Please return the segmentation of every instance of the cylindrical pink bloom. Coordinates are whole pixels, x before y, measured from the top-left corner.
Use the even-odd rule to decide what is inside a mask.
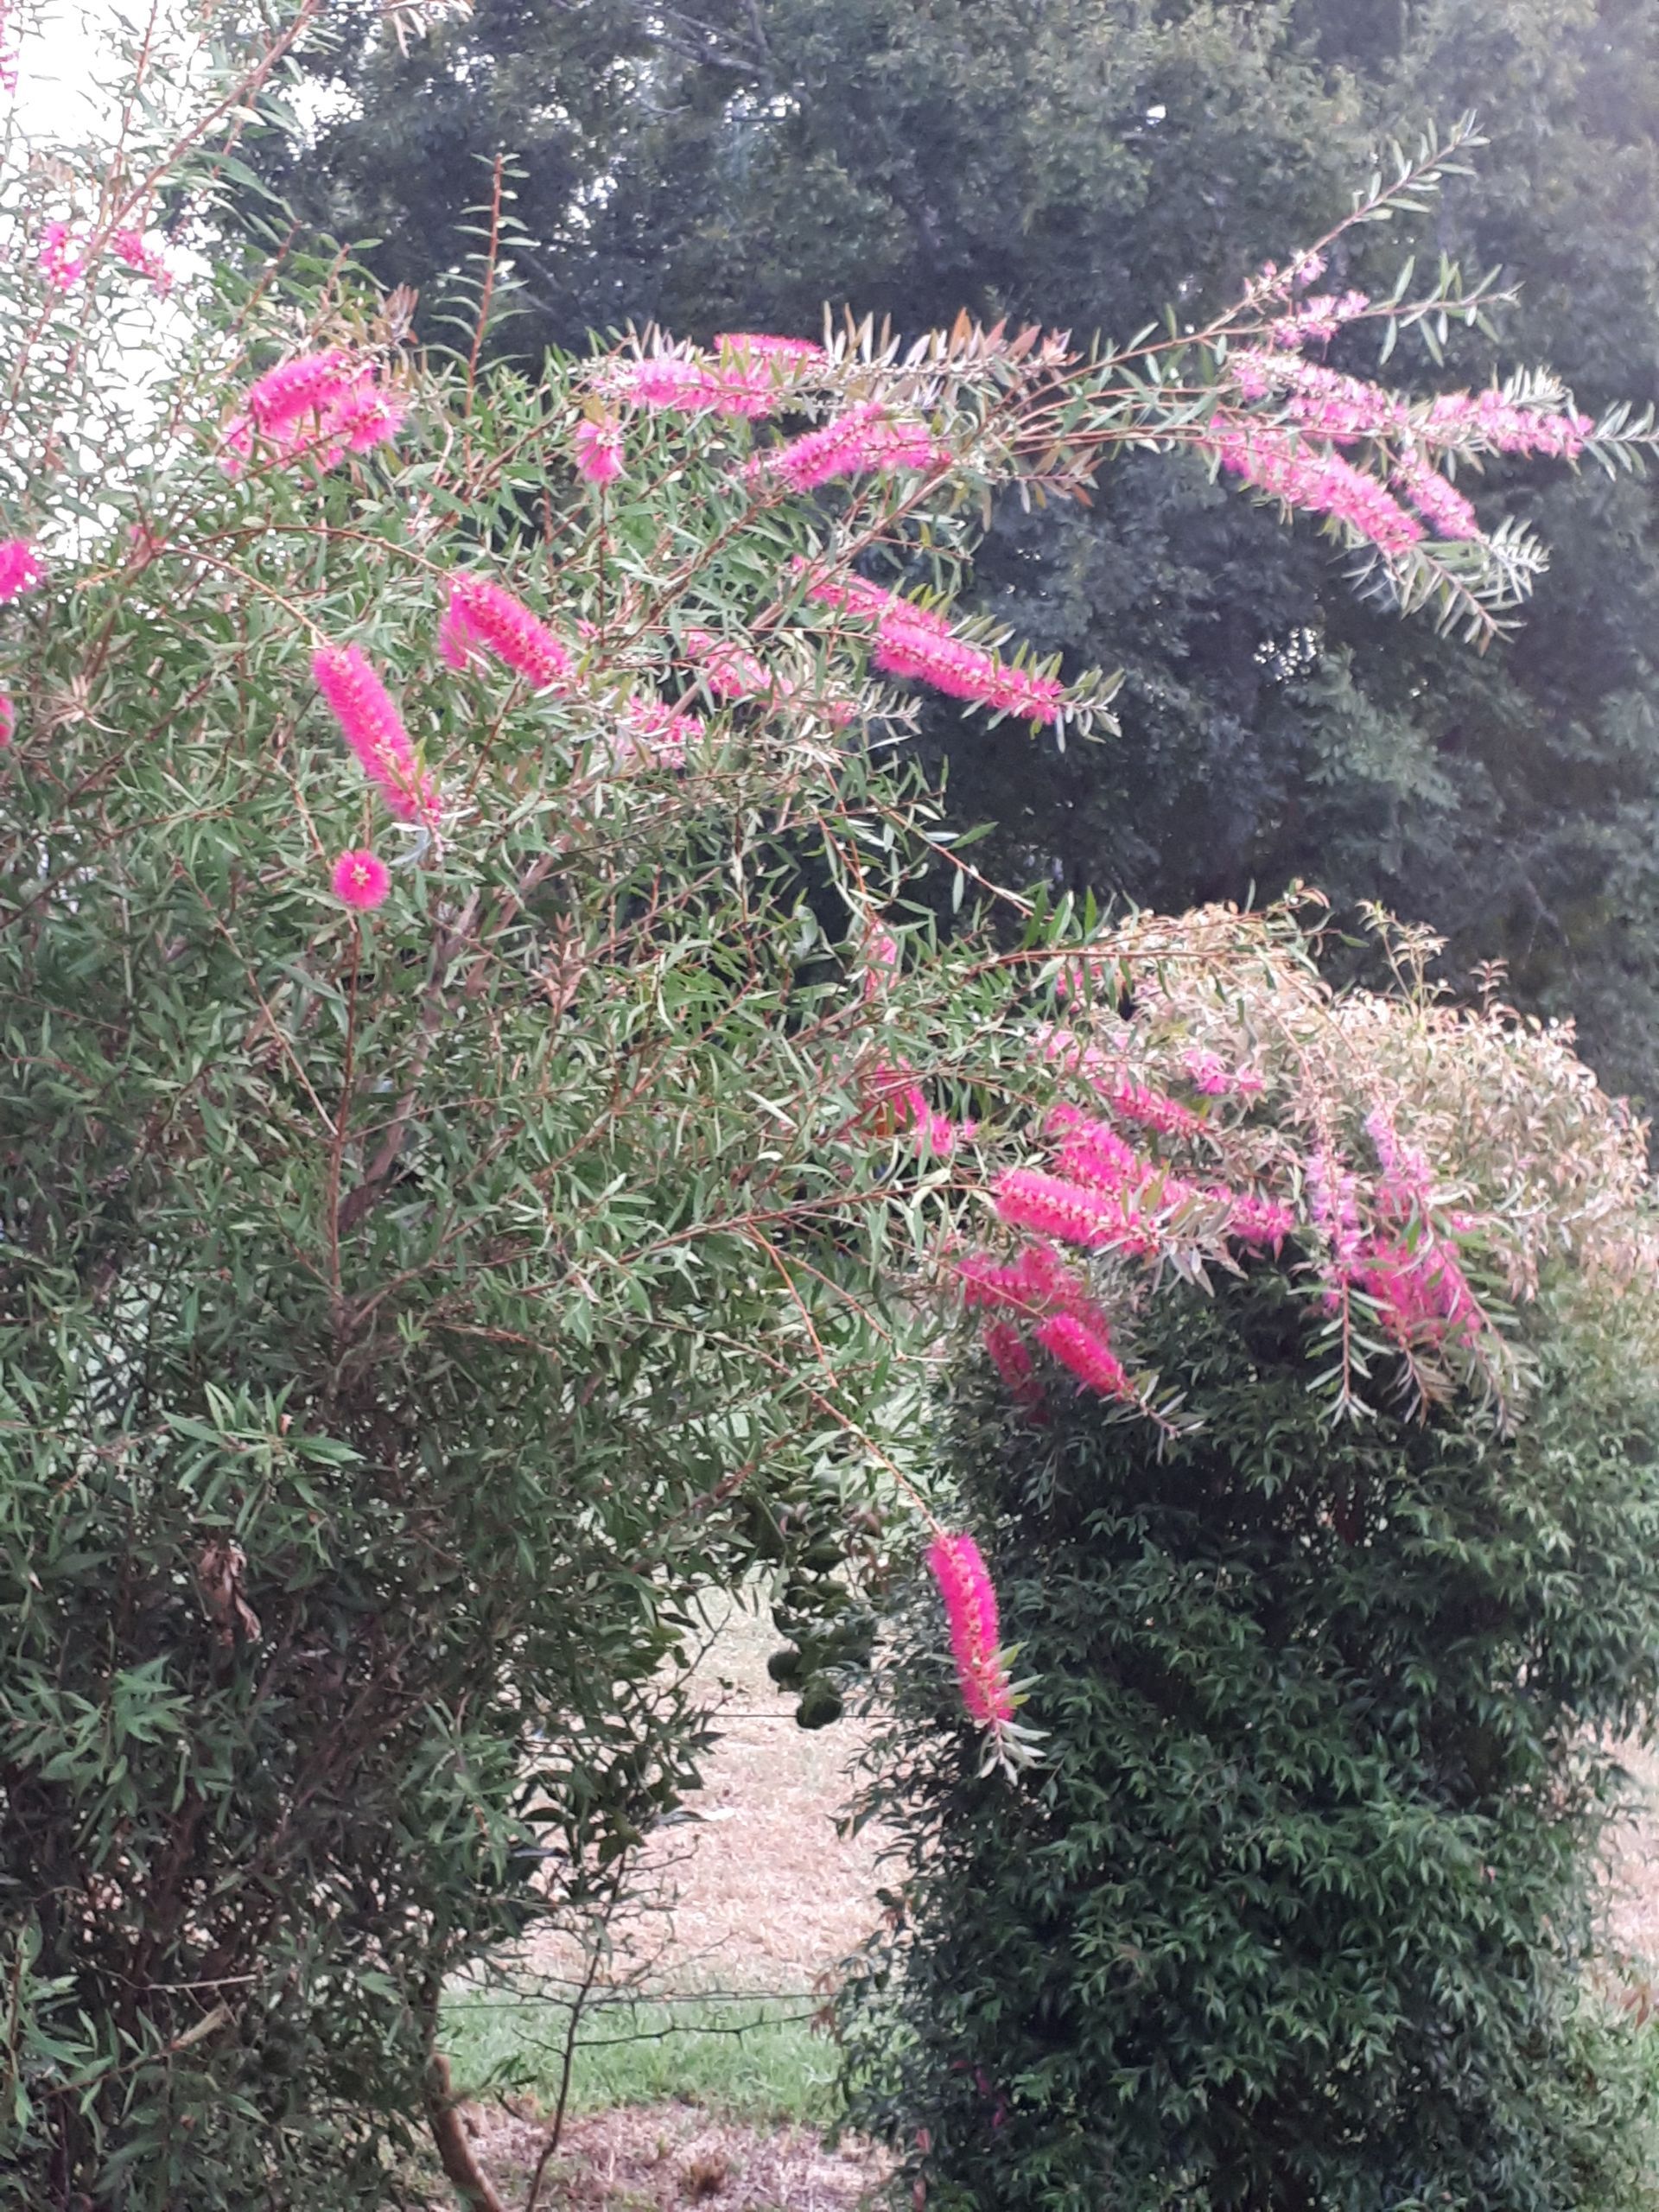
[[[467,643],[475,639],[490,648],[499,659],[540,690],[569,682],[575,663],[569,650],[529,607],[493,580],[468,575],[454,579],[450,590],[450,609],[461,619]]]
[[[624,471],[623,435],[620,425],[610,418],[597,420],[585,418],[576,425],[573,437],[574,464],[579,475],[598,486],[619,480]]]
[[[343,397],[356,382],[360,372],[356,359],[342,348],[332,348],[294,358],[264,374],[250,387],[245,398],[246,412],[258,430],[269,435],[307,414],[318,413]]]
[[[430,822],[436,814],[436,791],[423,772],[398,712],[383,683],[357,646],[325,645],[313,655],[313,675],[365,772],[379,790],[390,811],[399,820]]]
[[[0,747],[10,746],[15,734],[16,716],[15,704],[9,693],[0,692]]]
[[[644,693],[634,693],[625,707],[621,735],[625,752],[639,747],[672,766],[683,766],[688,746],[700,741],[707,731],[702,716],[674,708]]]
[[[949,462],[951,452],[921,425],[894,421],[881,403],[865,401],[829,423],[762,455],[752,465],[757,475],[774,477],[799,493],[816,489],[836,479],[876,470],[886,472],[921,470]]]
[[[972,1719],[982,1727],[994,1727],[1011,1722],[1014,1710],[1012,1688],[999,1646],[1000,1632],[996,1597],[976,1542],[970,1535],[939,1536],[929,1548],[925,1557],[944,1602],[963,1704]]]
[[[23,538],[0,540],[0,603],[7,602],[39,587],[45,576],[44,563],[37,550]]]
[[[1403,458],[1393,474],[1393,482],[1440,540],[1469,541],[1480,536],[1480,527],[1474,508],[1466,497],[1418,455]]]
[[[1134,1395],[1128,1374],[1110,1347],[1105,1333],[1073,1315],[1062,1313],[1051,1316],[1038,1325],[1036,1334],[1039,1342],[1086,1387],[1105,1396],[1128,1399]]]
[[[370,849],[357,849],[346,851],[337,860],[332,872],[332,886],[335,895],[348,906],[363,911],[378,907],[388,896],[391,880],[386,864]]]
[[[1337,518],[1389,555],[1400,555],[1425,536],[1423,525],[1401,505],[1382,484],[1335,453],[1306,442],[1275,425],[1248,421],[1211,441],[1224,469],[1300,510]]]

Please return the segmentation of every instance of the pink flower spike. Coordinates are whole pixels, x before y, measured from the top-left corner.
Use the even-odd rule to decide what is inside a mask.
[[[58,291],[67,292],[81,279],[86,267],[83,240],[65,222],[54,221],[43,226],[35,261],[44,283]]]
[[[1035,1331],[1040,1343],[1087,1388],[1104,1396],[1131,1400],[1135,1395],[1127,1372],[1111,1349],[1104,1332],[1069,1314],[1056,1314],[1041,1323]]]
[[[575,664],[569,650],[529,607],[491,579],[467,575],[454,579],[450,590],[450,610],[458,619],[455,638],[482,642],[505,664],[539,689],[565,684]]]
[[[0,541],[0,605],[38,588],[45,578],[44,564],[39,553],[27,540],[15,538]]]
[[[0,691],[0,747],[10,746],[15,734],[16,716],[15,704],[9,694]]]
[[[823,348],[814,341],[763,334],[723,333],[716,334],[713,343],[717,351],[789,364],[823,360]]]
[[[118,259],[126,266],[148,278],[158,296],[166,297],[171,291],[175,276],[167,263],[161,242],[148,238],[137,229],[123,229],[115,232],[112,243]]]
[[[921,425],[895,422],[880,402],[864,402],[824,426],[757,457],[749,467],[757,478],[772,477],[798,492],[811,491],[838,478],[871,472],[918,471],[948,463],[951,452]]]
[[[388,866],[370,849],[346,850],[334,863],[331,879],[334,893],[351,908],[367,911],[378,907],[385,900],[391,883]]]
[[[333,348],[292,359],[263,375],[248,389],[245,404],[247,414],[257,429],[269,435],[307,414],[316,413],[346,397],[360,373],[358,364],[345,349]]]
[[[324,645],[313,655],[313,677],[339,721],[349,746],[396,819],[432,823],[437,810],[437,794],[431,780],[422,772],[412,745],[391,696],[358,646]]]
[[[1017,1403],[1035,1413],[1041,1405],[1041,1389],[1036,1377],[1031,1354],[1018,1328],[1010,1323],[1000,1321],[988,1324],[982,1331],[982,1344],[1002,1382]]]
[[[573,435],[574,462],[577,474],[588,482],[601,486],[620,480],[624,471],[623,435],[620,423],[608,417],[602,420],[584,419],[577,424]]]
[[[941,1535],[930,1546],[925,1557],[944,1602],[961,1695],[967,1713],[982,1727],[994,1728],[1011,1722],[1014,1710],[1012,1687],[999,1645],[1000,1627],[995,1594],[976,1541],[969,1535]]]

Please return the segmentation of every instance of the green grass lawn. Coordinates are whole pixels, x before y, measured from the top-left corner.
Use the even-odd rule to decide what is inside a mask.
[[[699,2104],[725,2116],[758,2125],[825,2126],[837,2115],[836,2047],[808,2025],[812,2002],[712,1993],[692,1997],[609,1999],[583,2016],[572,2069],[569,2109],[573,2116],[622,2105],[677,2100]],[[445,2005],[443,2041],[457,2090],[471,2098],[506,2092],[529,2095],[545,2109],[557,2102],[569,2010],[556,1998],[499,1988],[457,1992]]]

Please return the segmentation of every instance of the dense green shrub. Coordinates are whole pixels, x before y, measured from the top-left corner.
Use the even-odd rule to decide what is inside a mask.
[[[1560,1248],[1511,1324],[1511,1349],[1535,1366],[1516,1425],[1505,1427],[1467,1389],[1423,1412],[1392,1394],[1398,1366],[1373,1345],[1370,1412],[1332,1423],[1326,1389],[1333,1329],[1305,1237],[1137,1306],[1133,1350],[1183,1395],[1184,1431],[1172,1438],[1039,1359],[1040,1419],[1014,1405],[1000,1375],[976,1356],[955,1375],[938,1449],[986,1552],[1046,1758],[1017,1780],[976,1768],[944,1660],[933,1593],[916,1593],[888,1679],[899,1719],[880,1755],[871,1802],[898,1828],[905,1869],[899,1923],[850,1988],[848,2024],[855,2112],[898,2143],[930,2206],[1014,2212],[1150,2212],[1153,2207],[1370,2212],[1440,2205],[1534,2212],[1640,2201],[1646,2089],[1640,2051],[1604,2022],[1584,1987],[1592,1847],[1619,1793],[1618,1739],[1650,1725],[1659,1672],[1659,1497],[1650,1278],[1589,1294],[1582,1268]],[[1475,1107],[1461,1126],[1463,1173],[1493,1138]],[[1541,1153],[1527,1180],[1541,1220],[1554,1203]]]

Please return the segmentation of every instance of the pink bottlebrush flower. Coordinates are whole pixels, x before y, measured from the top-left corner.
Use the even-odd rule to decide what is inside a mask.
[[[1055,1314],[1040,1323],[1035,1332],[1039,1342],[1086,1387],[1109,1398],[1132,1399],[1135,1394],[1127,1372],[1113,1351],[1104,1332],[1069,1314]]]
[[[223,437],[227,470],[234,476],[251,459],[261,439],[281,461],[313,457],[324,470],[336,466],[347,451],[364,452],[395,435],[405,419],[404,408],[380,384],[378,368],[340,347],[295,358],[267,372],[248,390],[244,406],[226,424]]]
[[[1366,1241],[1354,1278],[1358,1287],[1378,1305],[1389,1332],[1402,1346],[1419,1341],[1441,1342],[1450,1338],[1471,1344],[1487,1325],[1486,1318],[1458,1260],[1433,1237],[1426,1236],[1414,1246],[1404,1239],[1375,1237]]]
[[[167,262],[161,240],[148,238],[137,229],[124,229],[115,232],[111,244],[119,260],[126,266],[148,278],[157,295],[165,298],[171,291],[175,275]]]
[[[1479,537],[1481,529],[1474,508],[1466,497],[1419,456],[1413,454],[1403,457],[1393,472],[1391,481],[1441,540],[1466,541]]]
[[[886,590],[852,573],[825,572],[817,569],[801,556],[794,556],[791,564],[795,572],[808,578],[808,595],[820,602],[871,619],[879,625],[893,617],[912,627],[927,630],[942,638],[952,635],[947,616]]]
[[[717,333],[713,342],[716,351],[790,365],[823,361],[825,358],[823,347],[814,341],[763,334],[741,333]]]
[[[1334,453],[1304,444],[1294,435],[1269,423],[1254,423],[1225,430],[1205,442],[1219,456],[1223,468],[1299,510],[1336,518],[1390,556],[1400,555],[1425,537],[1423,525],[1395,501],[1384,486]]]
[[[1294,422],[1313,438],[1338,444],[1402,434],[1409,428],[1409,410],[1397,397],[1382,387],[1328,367],[1287,354],[1245,349],[1230,357],[1228,366],[1235,386],[1247,399],[1274,398]]]
[[[1277,1252],[1286,1236],[1294,1230],[1297,1218],[1289,1206],[1256,1193],[1233,1193],[1217,1188],[1209,1194],[1224,1202],[1230,1207],[1229,1236],[1239,1242]]]
[[[334,866],[331,880],[334,894],[348,906],[359,910],[371,910],[378,907],[387,897],[391,885],[390,872],[385,863],[370,849],[356,849],[342,853]]]
[[[0,541],[0,605],[38,588],[44,580],[45,565],[36,548],[20,537]]]
[[[865,401],[829,423],[757,457],[749,466],[754,477],[773,479],[800,493],[814,490],[838,478],[877,471],[887,473],[922,470],[946,464],[951,458],[950,450],[921,425],[894,421],[882,404]]]
[[[725,359],[715,365],[688,353],[666,353],[603,365],[594,379],[596,388],[619,402],[655,411],[696,413],[706,412],[752,420],[770,415],[776,403],[776,381],[766,361],[760,359]]]
[[[16,94],[18,80],[19,56],[16,28],[10,19],[10,8],[0,4],[0,90],[10,95]]]
[[[1002,1382],[1016,1402],[1033,1412],[1041,1407],[1042,1395],[1029,1351],[1018,1328],[1006,1321],[988,1323],[982,1332],[982,1342]]]
[[[45,283],[60,292],[68,292],[84,276],[86,265],[84,238],[63,221],[54,221],[43,226],[36,254],[36,265]]]
[[[1463,391],[1439,396],[1414,416],[1414,424],[1428,443],[1476,450],[1489,449],[1511,455],[1535,455],[1576,459],[1595,428],[1592,418],[1561,405],[1542,401],[1525,404],[1508,399],[1494,387],[1476,395]]]
[[[396,819],[431,823],[437,811],[436,789],[422,771],[398,712],[383,683],[357,646],[323,645],[313,656],[314,678],[340,723],[348,744]]]
[[[951,1157],[960,1145],[971,1141],[977,1132],[975,1122],[956,1122],[931,1107],[907,1065],[877,1063],[868,1071],[864,1087],[874,1104],[889,1109],[899,1128],[912,1127],[921,1153],[941,1158]]]
[[[952,697],[1052,725],[1058,717],[1065,696],[1059,680],[1008,666],[991,653],[932,627],[912,625],[894,615],[882,620],[872,658],[875,666],[887,674],[923,682]]]
[[[451,581],[449,606],[455,620],[449,639],[440,642],[447,655],[475,641],[487,646],[503,663],[540,689],[568,683],[575,664],[569,650],[529,607],[491,579],[465,575]]]
[[[482,651],[483,641],[463,607],[452,592],[440,625],[438,648],[441,659],[453,670],[462,673],[469,667],[475,654]]]
[[[1009,1224],[1090,1249],[1114,1247],[1147,1258],[1160,1250],[1160,1240],[1150,1225],[1127,1208],[1122,1198],[1036,1169],[1011,1168],[1005,1171],[994,1188],[993,1201],[999,1217]]]
[[[346,397],[355,385],[360,372],[356,359],[344,349],[332,348],[292,359],[262,375],[247,391],[245,404],[247,415],[257,429],[268,435],[307,415],[321,414]]]
[[[1125,1071],[1118,1071],[1098,1082],[1102,1096],[1114,1112],[1161,1134],[1174,1136],[1196,1136],[1208,1127],[1204,1116],[1169,1096],[1146,1085]]]
[[[624,471],[623,435],[620,424],[609,416],[600,420],[585,418],[576,425],[573,436],[574,464],[578,474],[588,482],[601,486],[620,480]]]
[[[1090,1295],[1087,1287],[1046,1244],[1023,1245],[1012,1263],[998,1262],[984,1253],[969,1253],[957,1263],[967,1308],[1009,1312],[1027,1319],[1036,1319],[1052,1312],[1065,1312],[1103,1331],[1108,1325],[1103,1313]]]
[[[15,734],[16,717],[15,703],[9,694],[0,691],[0,747],[10,746]]]
[[[1006,1662],[999,1649],[1000,1630],[996,1597],[976,1541],[969,1535],[940,1535],[928,1548],[926,1560],[944,1601],[959,1688],[965,1709],[977,1724],[987,1728],[1005,1725],[1014,1718],[1014,1704]]]

